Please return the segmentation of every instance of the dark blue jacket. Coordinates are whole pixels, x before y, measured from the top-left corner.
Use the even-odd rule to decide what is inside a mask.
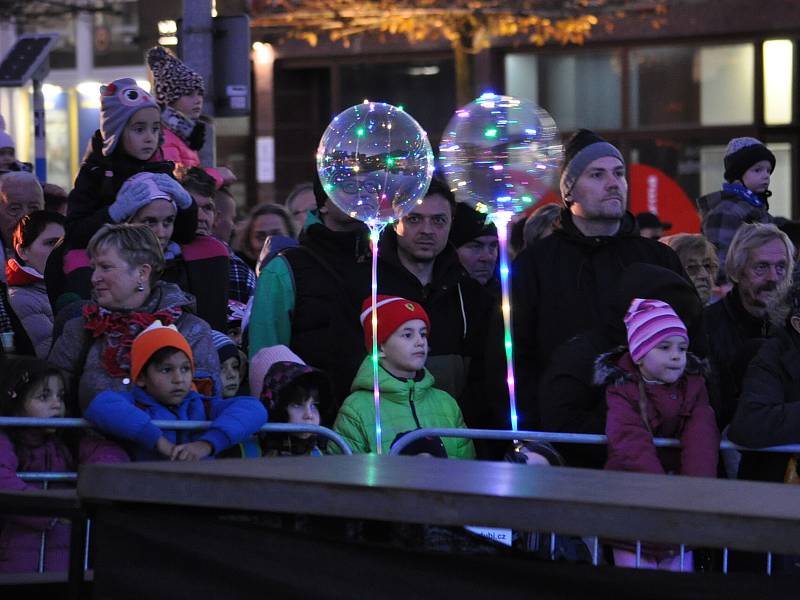
[[[197,441],[205,441],[211,444],[215,455],[253,435],[267,420],[267,411],[257,399],[250,397],[238,397],[226,400],[203,396],[193,391],[186,396],[180,405],[171,409],[159,403],[141,388],[137,386],[130,392],[103,391],[95,397],[83,415],[106,434],[134,442],[129,451],[134,461],[164,459],[155,449],[156,442],[162,436],[174,444],[181,444]],[[191,431],[162,430],[153,424],[152,420],[179,421],[212,421],[209,430]]]

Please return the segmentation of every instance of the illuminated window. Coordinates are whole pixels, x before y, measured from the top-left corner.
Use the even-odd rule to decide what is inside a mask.
[[[767,125],[779,125],[791,123],[792,117],[793,61],[794,48],[791,40],[770,40],[763,43],[764,102],[764,120]]]

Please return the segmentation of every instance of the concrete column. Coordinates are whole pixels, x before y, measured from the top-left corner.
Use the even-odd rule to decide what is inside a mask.
[[[205,97],[203,114],[208,117],[214,116],[213,47],[213,33],[212,0],[184,0],[184,8],[181,35],[182,60],[193,70],[203,77],[205,84]],[[206,140],[204,146],[199,153],[202,165],[216,166],[216,142],[213,127],[213,120],[207,121]]]

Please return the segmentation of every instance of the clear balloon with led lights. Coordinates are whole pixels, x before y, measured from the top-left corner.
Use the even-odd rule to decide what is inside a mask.
[[[376,453],[382,454],[382,436],[379,381],[377,335],[378,324],[376,307],[378,242],[381,232],[386,225],[403,217],[426,195],[434,169],[434,157],[427,134],[412,116],[399,107],[384,103],[365,101],[346,110],[334,117],[321,138],[316,155],[317,167],[323,189],[334,204],[346,214],[365,223],[369,228],[372,253],[371,320],[372,338],[373,391],[375,412]]]
[[[555,122],[548,112],[531,101],[487,92],[455,113],[445,129],[440,148],[441,169],[455,193],[458,201],[467,203],[479,211],[490,215],[506,212],[512,215],[531,208],[548,192],[555,183],[563,155],[559,132]]]
[[[425,195],[434,169],[433,153],[426,133],[413,117],[400,108],[389,104],[377,102],[365,102],[345,110],[333,119],[321,138],[317,153],[317,167],[323,188],[334,203],[345,213],[368,224],[384,225],[400,218],[410,210],[414,203]]]
[[[509,401],[509,419],[512,430],[518,431],[518,420],[513,362],[513,338],[511,328],[510,270],[508,258],[508,230],[511,217],[536,205],[554,185],[562,162],[563,150],[558,129],[554,120],[546,111],[531,101],[487,92],[454,113],[443,135],[440,150],[441,168],[458,201],[464,202],[486,215],[497,226],[499,246],[499,266],[504,327],[504,348],[506,356],[506,378]]]

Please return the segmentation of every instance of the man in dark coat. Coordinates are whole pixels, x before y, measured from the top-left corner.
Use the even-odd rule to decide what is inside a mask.
[[[787,236],[772,224],[746,223],[739,228],[732,241],[726,258],[728,277],[734,284],[733,289],[720,301],[705,308],[704,317],[708,338],[712,371],[709,389],[712,403],[717,413],[719,427],[721,431],[729,424],[736,410],[736,403],[741,391],[741,381],[748,364],[762,342],[772,331],[769,308],[780,303],[791,280],[794,248]]]
[[[733,442],[748,447],[757,448],[800,443],[800,286],[795,285],[792,295],[792,313],[785,328],[775,328],[771,338],[765,341],[749,365],[742,383],[742,392],[736,412],[729,429],[729,437]],[[744,452],[739,469],[739,478],[764,481],[783,482],[791,454]]]
[[[381,294],[395,295],[420,303],[430,317],[429,352],[426,366],[435,377],[435,387],[446,391],[458,401],[469,427],[487,426],[484,410],[487,404],[482,395],[483,362],[489,317],[494,303],[491,296],[479,282],[470,277],[461,264],[456,249],[448,241],[455,205],[455,199],[447,184],[438,177],[434,177],[422,203],[414,205],[410,212],[383,233],[379,248],[378,287]]]
[[[547,367],[555,350],[561,343],[614,317],[612,300],[620,275],[626,266],[638,262],[658,265],[685,276],[677,255],[669,248],[656,241],[640,237],[633,215],[627,212],[627,185],[624,159],[618,149],[589,130],[579,130],[566,145],[560,188],[565,207],[552,234],[528,247],[515,260],[512,270],[513,313],[516,375],[518,387],[518,410],[521,428],[539,428],[539,418],[536,392],[540,376]]]
[[[284,249],[264,265],[258,279],[249,324],[249,354],[251,358],[262,348],[281,344],[289,347],[308,364],[326,372],[333,382],[336,409],[350,392],[351,383],[364,356],[363,333],[359,318],[361,302],[370,294],[370,252],[367,226],[345,214],[326,196],[317,178],[314,189],[318,208],[309,215],[298,246]]]

